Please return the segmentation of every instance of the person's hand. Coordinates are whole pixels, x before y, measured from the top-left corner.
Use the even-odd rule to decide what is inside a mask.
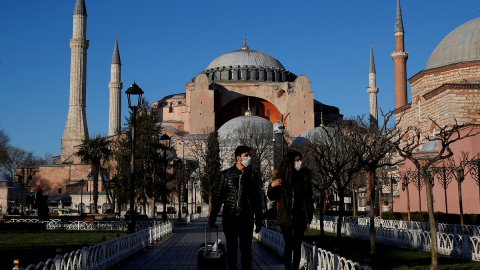
[[[281,186],[283,182],[284,181],[280,178],[277,179],[273,181],[272,181],[271,185],[272,187]]]

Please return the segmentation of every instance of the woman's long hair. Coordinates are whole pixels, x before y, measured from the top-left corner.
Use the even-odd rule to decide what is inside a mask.
[[[287,187],[290,188],[292,183],[292,176],[294,169],[295,171],[294,166],[295,159],[298,155],[302,160],[302,155],[300,152],[296,151],[291,151],[286,154],[280,165],[279,172],[282,178],[283,176],[285,181],[287,182]]]

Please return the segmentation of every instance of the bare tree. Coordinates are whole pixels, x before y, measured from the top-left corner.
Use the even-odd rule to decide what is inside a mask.
[[[244,121],[231,133],[231,137],[226,139],[231,143],[241,145],[246,145],[252,148],[253,152],[252,169],[259,177],[260,182],[260,186],[263,190],[264,195],[271,180],[271,174],[274,164],[274,151],[273,130],[271,127],[253,122],[248,121]],[[263,196],[265,206],[266,204],[266,196]]]
[[[217,131],[213,129],[205,129],[199,134],[189,135],[189,142],[187,145],[188,151],[192,157],[194,159],[198,161],[198,175],[200,179],[202,194],[202,200],[208,202],[209,206],[208,212],[210,213],[211,211],[213,200],[213,195],[216,189],[216,185],[222,166],[221,166],[227,158],[227,149],[220,147],[220,144]]]
[[[382,113],[383,119],[383,123],[378,125],[372,125],[368,122],[364,121],[363,117],[357,117],[357,125],[350,128],[349,133],[354,143],[350,148],[358,158],[361,165],[367,172],[370,178],[370,183],[366,185],[370,190],[370,236],[370,254],[376,254],[374,218],[375,196],[375,188],[378,184],[376,180],[376,170],[383,167],[393,167],[401,160],[394,160],[393,158],[396,140],[398,141],[396,127],[389,127],[389,121],[393,115],[392,111],[386,114]]]
[[[12,179],[15,174],[16,169],[21,167],[24,166],[33,166],[32,161],[32,156],[33,156],[31,152],[28,152],[20,148],[12,146],[7,146],[6,148],[7,154],[7,158],[3,161],[2,165],[5,169],[5,170],[9,172]]]
[[[456,119],[453,124],[449,124],[442,126],[438,124],[435,120],[430,119],[439,132],[434,137],[430,137],[421,133],[417,127],[408,127],[403,130],[397,129],[397,136],[399,144],[395,144],[397,152],[402,158],[407,159],[415,166],[420,176],[424,181],[426,190],[428,211],[431,239],[431,262],[430,269],[434,270],[438,269],[438,258],[437,235],[433,205],[433,196],[432,191],[433,179],[432,168],[440,161],[445,160],[453,156],[453,152],[451,148],[452,144],[465,138],[477,135],[479,132],[474,130],[473,126],[469,124],[458,124]],[[438,142],[438,152],[430,153],[427,155],[419,155],[417,150],[427,142]]]
[[[307,144],[309,147],[307,155],[313,157],[314,162],[313,167],[314,171],[320,174],[323,180],[321,184],[314,184],[320,191],[320,205],[322,205],[325,194],[325,190],[332,187],[336,190],[339,196],[339,214],[337,226],[337,237],[341,238],[341,228],[344,211],[343,203],[345,195],[345,191],[354,177],[362,168],[357,156],[351,149],[357,140],[351,138],[357,133],[350,133],[350,122],[346,122],[338,121],[328,127],[320,127],[317,133],[308,138]],[[323,218],[321,213],[321,223]]]

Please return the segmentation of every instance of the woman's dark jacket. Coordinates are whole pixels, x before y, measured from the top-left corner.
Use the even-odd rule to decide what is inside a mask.
[[[253,218],[255,214],[255,220],[257,224],[260,224],[262,220],[262,201],[259,188],[258,178],[247,168],[245,169],[240,182],[240,176],[241,172],[235,165],[230,168],[221,172],[217,181],[217,190],[214,195],[212,210],[210,214],[209,220],[214,223],[218,215],[219,211],[223,203],[223,219],[240,218]]]
[[[270,200],[278,202],[277,217],[277,225],[293,225],[292,220],[295,222],[304,222],[308,225],[311,221],[313,216],[313,196],[312,185],[309,171],[303,168],[299,171],[295,171],[292,176],[292,182],[290,190],[287,187],[287,182],[284,176],[281,177],[283,181],[282,186],[271,187],[271,183],[268,187],[267,195]],[[292,199],[293,195],[295,199],[292,205]]]

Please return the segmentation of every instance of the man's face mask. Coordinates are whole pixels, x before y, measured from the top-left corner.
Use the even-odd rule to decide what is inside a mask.
[[[248,167],[251,163],[251,157],[247,156],[245,157],[244,157],[241,163],[244,167]]]

